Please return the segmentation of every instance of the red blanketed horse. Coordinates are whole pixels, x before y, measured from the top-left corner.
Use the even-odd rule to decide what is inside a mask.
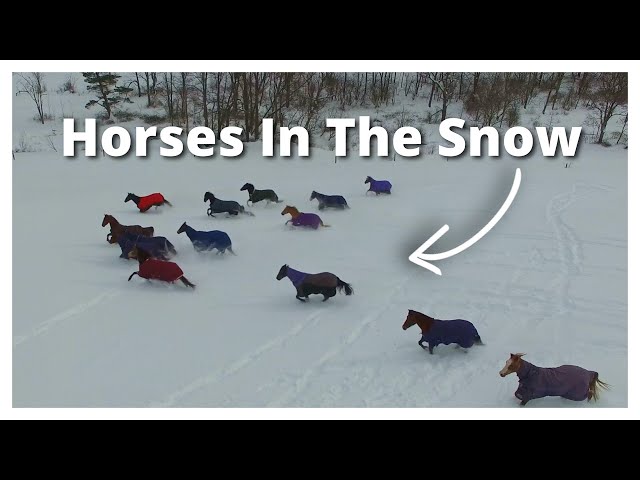
[[[132,250],[128,253],[129,258],[137,258],[139,262],[139,270],[131,274],[128,280],[129,282],[135,274],[148,280],[159,280],[169,283],[173,283],[178,280],[188,287],[195,288],[195,285],[188,280],[181,269],[176,263],[152,258],[146,251],[134,246]]]
[[[141,213],[146,211],[155,206],[156,207],[166,204],[172,207],[172,204],[167,200],[164,197],[161,193],[155,193],[145,196],[141,197],[136,195],[129,192],[125,200],[125,203],[132,199],[139,209]]]

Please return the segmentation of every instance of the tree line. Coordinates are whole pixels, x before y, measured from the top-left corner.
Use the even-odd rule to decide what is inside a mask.
[[[532,108],[532,99],[542,99],[542,113],[586,107],[592,111],[590,121],[594,127],[596,143],[603,143],[608,125],[612,118],[620,116],[625,119],[618,141],[626,131],[628,80],[626,72],[490,72],[363,72],[351,73],[315,72],[137,72],[121,75],[109,72],[84,72],[86,87],[97,96],[87,104],[87,109],[97,105],[103,107],[105,119],[117,114],[116,106],[135,97],[147,107],[163,107],[165,115],[154,119],[189,129],[198,125],[209,127],[219,135],[222,129],[232,124],[243,127],[244,142],[260,139],[260,127],[264,118],[273,118],[276,133],[279,126],[302,126],[310,132],[324,135],[324,116],[341,116],[341,111],[359,107],[387,108],[403,96],[425,102],[426,122],[437,123],[451,116],[449,106],[460,101],[468,118],[478,126],[512,127],[518,124],[521,112]],[[36,102],[41,119],[42,94],[37,93],[44,86],[40,73],[37,81],[28,82],[23,77],[18,85]]]

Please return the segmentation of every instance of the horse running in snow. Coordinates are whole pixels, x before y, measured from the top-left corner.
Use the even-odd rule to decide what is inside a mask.
[[[240,213],[246,214],[254,217],[253,213],[245,211],[245,207],[234,201],[227,201],[216,198],[214,194],[210,192],[206,192],[204,195],[204,202],[210,201],[210,206],[207,211],[207,215],[215,217],[214,213],[226,213],[230,215],[236,216]]]
[[[141,213],[148,211],[152,207],[156,207],[166,204],[172,207],[172,204],[167,200],[164,197],[161,193],[155,193],[145,196],[141,197],[129,192],[124,202],[126,203],[131,200],[136,204],[138,208]]]
[[[195,289],[195,285],[188,280],[184,275],[182,270],[176,263],[152,258],[149,253],[142,249],[135,247],[129,253],[129,258],[137,258],[139,263],[139,270],[133,273],[129,276],[128,281],[132,280],[133,276],[137,275],[148,280],[158,280],[170,283],[180,280],[185,285]]]
[[[249,197],[247,201],[247,206],[251,201],[252,205],[261,201],[265,200],[267,201],[267,205],[272,202],[277,203],[282,203],[282,200],[280,200],[274,190],[270,189],[266,189],[262,190],[255,189],[254,185],[250,183],[245,183],[240,190],[243,191],[248,191]]]
[[[312,274],[301,272],[294,269],[285,264],[280,269],[275,279],[279,281],[286,277],[290,280],[296,289],[296,299],[304,302],[309,300],[309,295],[314,294],[320,294],[324,296],[323,302],[330,298],[336,295],[337,291],[344,291],[347,296],[352,295],[354,291],[351,285],[343,281],[334,274],[327,272]]]
[[[298,226],[309,227],[317,230],[319,226],[325,227],[329,227],[331,225],[324,224],[320,217],[313,213],[303,213],[299,211],[296,207],[292,206],[286,206],[280,214],[283,215],[290,214],[292,218],[285,222],[285,226],[286,225],[291,222],[293,226]]]
[[[376,180],[369,176],[367,176],[364,184],[370,184],[369,190],[365,194],[369,192],[373,192],[377,195],[382,193],[387,194],[391,194],[392,185],[389,181],[385,180]]]
[[[413,310],[409,310],[407,317],[402,327],[404,331],[416,324],[421,328],[422,336],[418,343],[422,349],[428,350],[430,354],[433,354],[433,349],[440,344],[448,345],[453,343],[463,348],[469,348],[475,344],[483,344],[481,338],[473,324],[469,321],[460,319],[450,320],[438,320],[421,313]],[[426,347],[422,344],[427,343]]]
[[[591,400],[598,401],[600,388],[607,390],[611,387],[599,379],[598,372],[592,371],[573,365],[564,365],[553,368],[547,368],[539,367],[522,359],[523,353],[512,354],[499,374],[503,378],[512,373],[516,373],[519,379],[519,385],[514,396],[519,400],[521,406],[526,405],[530,400],[550,396],[556,396],[575,401]]]
[[[322,210],[326,208],[346,209],[350,208],[347,203],[345,197],[338,195],[326,195],[313,191],[310,197],[310,201],[317,199],[319,203],[319,210]]]
[[[168,260],[177,254],[176,249],[167,238],[159,236],[155,237],[149,237],[128,233],[124,233],[119,238],[118,243],[121,249],[121,253],[120,258],[132,258],[128,255],[134,247],[139,247],[149,253],[151,257],[164,260]]]
[[[154,227],[143,227],[139,225],[122,225],[111,215],[105,214],[102,224],[102,228],[108,224],[112,230],[107,235],[107,242],[111,244],[117,243],[121,235],[125,233],[128,233],[152,237],[154,232]]]
[[[224,254],[227,250],[234,255],[236,254],[232,249],[232,245],[231,240],[227,233],[218,230],[208,231],[198,231],[188,225],[185,221],[178,230],[178,234],[185,232],[191,241],[195,250],[199,252],[204,252],[216,249],[218,254]]]

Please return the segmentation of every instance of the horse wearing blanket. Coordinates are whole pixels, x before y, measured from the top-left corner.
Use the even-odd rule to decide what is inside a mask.
[[[553,368],[547,368],[539,367],[522,359],[523,353],[512,354],[499,374],[503,377],[515,372],[519,379],[519,385],[515,393],[515,397],[520,400],[520,406],[526,405],[530,400],[550,396],[556,396],[575,401],[598,400],[600,388],[608,390],[610,386],[598,379],[598,372],[587,370],[581,367],[572,365],[564,365]]]
[[[428,350],[430,354],[433,354],[433,349],[440,344],[448,345],[453,343],[463,348],[469,348],[475,344],[482,344],[482,340],[475,327],[472,323],[466,320],[459,319],[453,320],[438,320],[421,313],[413,310],[409,310],[407,317],[402,327],[404,331],[416,324],[422,329],[422,335],[421,339],[418,343],[422,349]],[[422,344],[427,343],[426,347]]]
[[[309,300],[309,294],[322,294],[324,297],[323,301],[327,301],[331,297],[335,296],[337,291],[344,291],[348,296],[353,294],[353,289],[351,285],[343,281],[338,277],[332,273],[326,272],[315,274],[311,274],[299,271],[292,268],[285,264],[280,269],[276,277],[278,281],[286,277],[290,280],[296,289],[296,299],[304,302]]]

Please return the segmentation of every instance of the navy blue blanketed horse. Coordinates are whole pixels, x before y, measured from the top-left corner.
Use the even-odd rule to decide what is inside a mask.
[[[185,232],[191,241],[196,251],[201,252],[211,251],[212,249],[218,250],[217,254],[224,254],[227,250],[234,255],[236,254],[232,249],[232,244],[230,238],[226,232],[216,230],[210,231],[198,231],[188,225],[185,221],[178,230],[178,234]]]
[[[326,208],[346,209],[350,208],[347,203],[346,199],[342,196],[338,195],[326,195],[313,191],[310,197],[310,201],[317,199],[319,203],[319,209],[322,210]]]
[[[481,338],[473,324],[469,321],[460,319],[450,320],[438,320],[421,313],[413,310],[409,310],[407,317],[402,327],[405,330],[416,324],[422,329],[422,335],[421,339],[418,343],[423,349],[428,350],[430,354],[433,354],[433,349],[440,344],[456,344],[463,348],[469,348],[475,344],[483,344]],[[426,347],[422,344],[427,343]]]
[[[204,202],[210,201],[210,206],[207,211],[207,214],[215,218],[214,213],[226,213],[230,215],[236,216],[240,213],[246,214],[251,216],[255,216],[252,212],[245,211],[245,207],[234,201],[227,201],[216,198],[214,194],[210,192],[205,192],[204,197]]]
[[[162,236],[149,237],[129,233],[125,233],[117,240],[122,252],[120,258],[128,259],[130,251],[136,246],[145,251],[153,258],[163,260],[168,260],[177,254],[176,250],[169,240]]]

